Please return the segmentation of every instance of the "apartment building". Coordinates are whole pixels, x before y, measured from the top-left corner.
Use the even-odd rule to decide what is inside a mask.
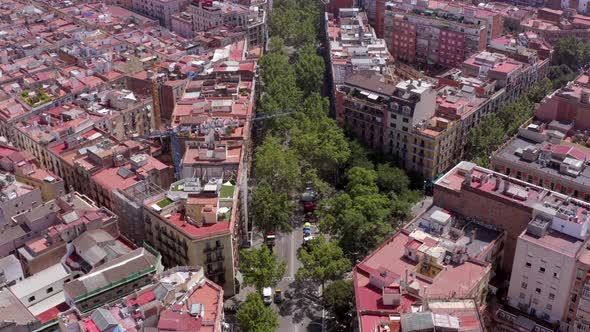
[[[153,276],[163,271],[163,267],[160,262],[160,254],[147,247],[136,249],[129,253],[112,260],[94,269],[92,273],[81,276],[69,282],[64,285],[64,294],[66,302],[70,307],[74,307],[82,312],[86,312],[129,294],[141,287],[150,283]]]
[[[237,247],[236,245],[237,223],[239,216],[236,186],[220,178],[211,178],[207,183],[195,178],[182,180],[171,187],[171,191],[163,195],[156,196],[144,204],[145,222],[145,241],[161,252],[164,266],[175,266],[196,265],[204,267],[207,278],[222,286],[226,294],[236,294]]]
[[[70,193],[47,202],[36,208],[16,216],[12,220],[13,226],[5,230],[7,238],[1,243],[3,255],[13,250],[19,259],[26,275],[32,275],[55,264],[59,263],[67,252],[67,243],[74,240],[83,233],[92,230],[101,230],[107,233],[114,239],[120,237],[117,225],[118,217],[107,209],[98,207],[86,197],[78,193]]]
[[[558,200],[552,203],[547,202],[542,206],[535,206],[531,220],[526,229],[518,238],[508,294],[508,304],[522,311],[553,323],[563,323],[563,328],[573,321],[567,319],[570,302],[575,302],[578,294],[574,293],[574,277],[577,272],[577,261],[586,250],[587,232],[590,221],[588,214],[588,204],[577,201]]]
[[[239,26],[247,30],[248,47],[258,47],[263,46],[266,39],[266,33],[267,11],[266,2],[254,3],[250,5],[244,5],[236,3],[205,0],[192,1],[189,7],[192,18],[193,30],[195,34],[222,26],[230,27],[230,28]]]
[[[557,44],[560,39],[570,37],[574,37],[586,41],[590,40],[590,20],[589,16],[572,13],[572,10],[558,10],[547,8],[540,8],[537,12],[536,16],[530,17],[520,22],[520,30],[529,31],[536,33],[548,42],[553,45]]]
[[[419,216],[390,238],[380,247],[353,269],[355,289],[356,307],[360,331],[380,331],[381,324],[387,325],[401,316],[402,331],[410,326],[409,317],[403,315],[421,311],[420,308],[430,308],[431,301],[468,298],[480,302],[487,292],[487,284],[493,272],[493,265],[501,265],[505,233],[483,224],[474,223],[459,215],[453,214],[437,206],[431,206],[428,210]]]
[[[590,129],[589,112],[590,108],[588,78],[586,73],[574,81],[544,99],[535,113],[535,118],[521,126],[516,136],[512,138],[498,149],[492,157],[491,163],[494,170],[555,191],[590,202],[590,186],[588,164],[589,156],[586,141],[586,131]]]
[[[498,229],[506,231],[507,235],[502,271],[511,272],[518,238],[523,233],[535,213],[535,208],[546,203],[550,203],[558,206],[564,204],[568,197],[560,193],[543,188],[512,177],[463,161],[456,166],[444,176],[437,180],[434,186],[434,204],[442,207],[452,212],[467,216],[482,223],[492,225]]]
[[[336,86],[343,83],[351,74],[360,70],[369,70],[374,71],[383,75],[390,76],[389,65],[391,58],[384,40],[376,37],[375,30],[369,25],[366,13],[357,8],[345,8],[340,9],[338,19],[326,13],[325,20],[325,29],[329,43],[330,61],[329,71],[331,76],[332,84]]]
[[[569,290],[569,300],[564,317],[565,322],[569,325],[569,329],[573,331],[580,332],[590,329],[590,309],[589,305],[590,297],[590,285],[589,281],[590,277],[590,250],[587,241],[584,248],[577,258],[574,274],[572,278],[572,286]]]
[[[37,207],[41,205],[43,201],[40,190],[20,182],[16,181],[15,176],[11,174],[0,174],[0,224],[5,225],[10,224],[12,218],[18,214]]]
[[[466,59],[473,54],[484,50],[488,41],[494,38],[499,37],[503,30],[500,14],[468,5],[441,2],[438,7],[426,8],[399,2],[388,2],[380,9],[384,11],[382,24],[383,36],[393,57],[409,62],[436,64],[447,67],[457,67]]]
[[[190,0],[151,0],[147,1],[135,0],[130,0],[130,5],[129,9],[141,14],[158,20],[161,25],[167,28],[171,28],[172,15],[180,12],[189,4]]]
[[[505,88],[504,102],[511,102],[516,100],[536,82],[544,78],[548,72],[549,59],[537,60],[532,63],[518,61],[499,53],[495,53],[487,51],[484,51],[474,55],[465,61],[461,67],[464,76],[479,77],[483,76],[496,82],[496,89]]]
[[[451,166],[454,155],[454,148],[459,127],[458,121],[436,116],[437,102],[437,93],[432,83],[420,81],[403,81],[395,85],[388,81],[384,77],[372,72],[359,72],[349,77],[336,92],[336,120],[338,125],[352,131],[355,136],[372,148],[397,156],[408,170],[416,172],[428,179],[432,179]]]
[[[59,314],[57,328],[61,332],[84,330],[90,330],[96,327],[101,328],[120,328],[124,327],[128,329],[155,329],[161,331],[183,331],[188,329],[198,331],[202,330],[221,331],[224,318],[223,311],[223,289],[211,281],[205,278],[202,267],[177,267],[165,271],[153,277],[150,284],[118,300],[95,309],[84,313],[75,308]],[[131,315],[129,311],[138,309],[140,315]],[[184,301],[176,301],[180,297]]]

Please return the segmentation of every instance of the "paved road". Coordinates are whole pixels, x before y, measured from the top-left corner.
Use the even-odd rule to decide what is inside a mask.
[[[277,287],[287,293],[282,303],[271,305],[279,312],[281,326],[278,331],[281,332],[287,332],[322,331],[322,309],[312,297],[313,290],[308,285],[299,283],[295,280],[295,275],[301,264],[297,258],[297,252],[301,246],[303,241],[303,222],[301,212],[298,213],[293,216],[293,231],[289,233],[280,234],[276,242],[275,250],[275,254],[279,257],[287,261],[287,270],[283,279]],[[312,228],[312,233],[317,235],[317,230],[314,224]]]

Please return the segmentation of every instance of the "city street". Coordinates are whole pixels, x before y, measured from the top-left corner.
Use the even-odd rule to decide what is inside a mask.
[[[284,296],[283,302],[279,304],[273,304],[279,313],[281,326],[278,331],[282,332],[313,331],[322,331],[322,310],[319,304],[320,300],[313,297],[314,290],[313,286],[299,283],[295,279],[295,274],[300,266],[300,262],[297,258],[297,252],[303,242],[303,217],[299,209],[298,212],[293,218],[293,231],[290,233],[280,234],[277,240],[274,253],[279,257],[287,261],[287,270],[285,276],[277,287],[282,290]],[[317,228],[315,224],[312,227],[312,234],[317,234]]]

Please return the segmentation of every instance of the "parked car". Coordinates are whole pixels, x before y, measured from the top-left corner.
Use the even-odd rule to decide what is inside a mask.
[[[265,287],[262,292],[263,300],[263,301],[266,305],[270,305],[272,302],[273,298],[272,293],[272,289],[269,287]]]
[[[316,204],[315,202],[305,202],[303,206],[304,208],[304,213],[314,213],[315,210],[317,205]]]
[[[281,289],[277,288],[275,291],[274,295],[274,299],[275,303],[279,303],[282,302],[283,298],[282,297],[282,293]]]

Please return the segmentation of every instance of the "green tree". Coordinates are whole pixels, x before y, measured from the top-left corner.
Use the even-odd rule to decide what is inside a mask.
[[[303,184],[306,187],[309,183],[313,187],[320,197],[330,195],[334,192],[334,188],[327,182],[321,179],[318,173],[317,169],[313,168],[314,167],[310,167],[302,174]],[[304,189],[306,188],[301,188]]]
[[[590,59],[590,45],[574,37],[569,37],[560,39],[554,49],[553,62],[557,65],[565,64],[570,68],[577,71],[578,68],[588,63]]]
[[[377,168],[377,184],[380,190],[387,193],[392,192],[397,195],[401,194],[407,190],[410,184],[410,179],[402,169],[394,167],[387,163],[383,164],[379,164]]]
[[[364,146],[355,139],[354,139],[349,142],[350,156],[348,163],[348,169],[356,166],[369,169],[374,169],[374,164],[370,159],[369,152]]]
[[[275,36],[274,36],[269,39],[269,51],[273,53],[276,53],[283,54],[284,48],[284,41],[281,37]]]
[[[244,277],[244,284],[255,287],[258,293],[260,293],[264,287],[274,287],[282,278],[286,270],[286,260],[279,260],[270,250],[267,246],[261,246],[259,249],[255,248],[240,251],[240,270]]]
[[[325,283],[329,280],[333,280],[342,276],[345,272],[351,268],[351,264],[349,260],[343,256],[343,251],[338,245],[336,241],[327,241],[323,236],[319,236],[310,241],[308,249],[298,251],[298,257],[303,266],[299,268],[296,275],[298,281],[309,280],[320,283],[323,292]]]
[[[236,317],[238,325],[243,332],[265,332],[276,331],[280,326],[278,315],[274,310],[264,304],[261,298],[260,294],[252,293],[247,296],[245,303],[241,304],[237,312]]]
[[[347,173],[348,183],[346,187],[347,192],[341,193],[335,196],[321,201],[317,210],[322,231],[337,239],[346,256],[355,260],[364,256],[373,249],[393,231],[393,226],[397,226],[399,222],[391,219],[392,202],[389,197],[380,193],[376,183],[377,173],[373,170],[360,167],[352,167]]]
[[[354,288],[352,280],[337,280],[327,285],[323,295],[324,303],[327,309],[336,317],[337,321],[344,325],[349,325],[350,320],[348,315],[352,309],[354,304]]]
[[[576,71],[572,70],[571,68],[564,64],[560,65],[550,66],[549,70],[548,77],[553,83],[553,90],[558,89],[566,85],[570,81],[574,79],[576,75]]]
[[[328,117],[329,102],[327,98],[323,98],[317,93],[312,93],[304,102],[302,106],[295,116],[295,121],[296,125],[289,132],[291,146],[295,149],[300,157],[310,165],[318,170],[319,174],[324,178],[333,178],[339,167],[347,161],[350,155],[350,152],[346,138],[342,130],[336,126],[334,120]]]
[[[546,96],[550,94],[553,90],[553,82],[548,78],[544,78],[543,80],[539,81],[532,86],[529,90],[527,96],[530,101],[534,103],[538,103]]]
[[[290,112],[295,110],[300,103],[302,92],[297,86],[295,70],[289,62],[288,57],[280,53],[275,52],[273,53],[268,53],[261,58],[259,62],[262,82],[262,89],[263,93],[260,102],[259,112],[265,114],[272,114]],[[273,130],[285,130],[284,126],[285,118],[275,118],[265,121],[264,125]]]
[[[522,97],[518,99],[518,100],[507,105],[498,112],[498,118],[502,123],[502,125],[507,136],[511,136],[515,134],[518,129],[525,121],[531,117],[534,111],[534,104],[526,97]]]
[[[257,178],[262,182],[268,183],[272,189],[279,193],[290,193],[298,187],[300,176],[300,170],[298,164],[298,158],[293,151],[285,148],[275,136],[267,136],[262,145],[259,146],[256,151],[254,165],[254,172]]]
[[[325,69],[324,59],[320,56],[316,54],[316,48],[309,44],[302,48],[299,54],[298,61],[295,69],[297,77],[297,81],[299,88],[303,91],[306,96],[312,93],[320,90],[322,83],[324,79]]]
[[[468,159],[473,160],[483,157],[484,158],[488,158],[497,147],[505,141],[505,130],[503,124],[495,114],[490,114],[483,119],[479,125],[475,127],[469,132],[466,153]]]
[[[348,183],[346,187],[347,190],[353,198],[357,198],[361,196],[369,195],[378,193],[378,188],[376,184],[377,176],[376,171],[369,169],[358,167],[354,167],[347,170],[347,175]]]
[[[275,230],[286,232],[291,231],[291,227],[290,216],[295,206],[288,198],[286,193],[276,193],[266,182],[262,182],[255,190],[252,196],[252,218],[257,227],[259,227],[263,233]]]

